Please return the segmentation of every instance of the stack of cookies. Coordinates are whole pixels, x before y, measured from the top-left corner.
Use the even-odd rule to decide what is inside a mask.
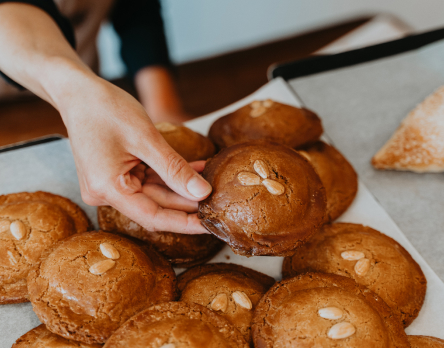
[[[333,222],[351,206],[357,192],[357,176],[352,166],[337,149],[319,139],[323,131],[321,120],[314,112],[268,100],[257,100],[218,120],[211,127],[208,138],[180,125],[161,123],[156,126],[168,144],[189,162],[207,160],[202,176],[214,187],[211,196],[199,203],[198,216],[210,235],[180,235],[168,231],[150,232],[111,207],[98,207],[99,231],[93,231],[90,221],[80,208],[66,198],[43,192],[14,194],[0,197],[0,303],[30,302],[42,324],[19,338],[13,347],[136,347],[171,348],[234,347],[444,347],[444,341],[431,337],[406,335],[404,330],[418,315],[425,298],[427,283],[419,265],[399,243],[380,232],[364,225]],[[284,257],[282,269],[283,280],[277,282],[266,274],[235,264],[223,263],[206,264],[226,243],[237,254],[248,257],[260,255]],[[176,278],[173,266],[187,269]]]

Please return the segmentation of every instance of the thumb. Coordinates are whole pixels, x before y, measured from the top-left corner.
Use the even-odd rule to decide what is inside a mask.
[[[211,185],[204,179],[176,152],[169,145],[153,126],[154,130],[152,135],[148,137],[145,146],[139,147],[136,156],[150,166],[172,190],[184,197],[194,201],[199,201],[205,198],[211,193],[212,189]]]

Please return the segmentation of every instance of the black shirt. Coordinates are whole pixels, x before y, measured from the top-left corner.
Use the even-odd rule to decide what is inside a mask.
[[[171,63],[169,58],[159,0],[117,0],[110,14],[109,18],[121,40],[121,56],[127,68],[128,74],[132,79],[137,71],[146,66],[159,65],[170,67]],[[0,0],[0,4],[7,2],[17,2],[29,4],[36,6],[48,13],[54,20],[72,47],[75,48],[75,39],[73,29],[69,21],[66,17],[62,16],[53,0]],[[18,87],[20,86],[0,72],[1,75]]]

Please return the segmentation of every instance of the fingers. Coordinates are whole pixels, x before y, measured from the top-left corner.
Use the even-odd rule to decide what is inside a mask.
[[[196,201],[202,200],[210,194],[212,189],[209,183],[205,180],[178,154],[170,147],[159,133],[154,129],[142,146],[137,147],[135,155],[149,165],[160,177],[165,183],[169,187],[176,192],[186,198]]]
[[[123,214],[139,224],[149,231],[165,231],[188,234],[203,234],[208,233],[204,227],[200,223],[197,214],[188,214],[183,211],[162,208],[155,202],[148,197],[144,193],[138,192],[133,194],[117,196],[109,203]]]
[[[154,184],[166,186],[165,182],[161,179],[159,175],[151,168],[147,167],[145,171],[145,180],[142,182],[145,183],[150,184]],[[199,173],[201,173],[205,167],[205,165],[206,161],[198,161],[194,162],[189,162],[190,167],[197,171]]]
[[[149,198],[156,202],[160,206],[163,208],[179,210],[189,213],[197,213],[198,203],[185,198],[172,191],[167,187],[162,185],[152,184],[145,183],[142,188],[142,192]]]

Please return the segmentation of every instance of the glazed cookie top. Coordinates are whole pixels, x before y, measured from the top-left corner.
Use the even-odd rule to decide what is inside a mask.
[[[324,220],[326,208],[326,196],[321,181],[310,163],[294,150],[280,144],[263,141],[256,141],[239,144],[225,149],[207,162],[203,176],[213,187],[211,195],[199,203],[199,217],[203,225],[212,233],[229,244],[235,253],[243,255],[265,255],[282,256],[292,254],[294,250],[319,229]]]
[[[157,123],[155,126],[170,146],[184,158],[188,162],[203,160],[205,160],[214,155],[216,150],[214,145],[209,138],[201,135],[182,125],[177,125],[167,122],[160,123]]]
[[[252,326],[252,331],[254,343],[257,348],[273,347],[277,348],[290,346],[317,347],[409,347],[406,334],[399,320],[381,298],[363,286],[356,283],[352,279],[331,274],[315,273],[308,273],[276,283],[265,295],[260,301],[255,311]]]
[[[178,286],[181,292],[181,296],[180,300],[189,303],[196,303],[216,312],[224,317],[242,333],[247,342],[251,342],[251,334],[250,326],[254,310],[261,297],[275,282],[273,278],[259,272],[234,264],[211,264],[195,267],[181,274],[178,278]]]
[[[38,269],[31,271],[28,277],[28,288],[34,311],[49,330],[66,338],[87,343],[103,343],[124,322],[134,314],[154,304],[175,299],[175,275],[170,265],[153,249],[144,249],[122,236],[98,231],[78,234],[59,242],[47,259],[43,261]]]
[[[350,205],[353,201],[356,195],[358,187],[357,175],[353,168],[350,164],[337,149],[321,141],[319,141],[314,144],[298,152],[306,157],[315,168],[325,188],[327,197],[327,213],[328,221],[332,221],[338,218]]]
[[[288,277],[308,271],[316,271],[336,274],[352,278],[358,283],[368,287],[382,298],[402,320],[404,326],[408,326],[417,316],[422,306],[425,297],[427,281],[419,266],[402,246],[391,238],[371,228],[359,224],[341,223],[326,225],[293,256],[285,259],[283,265],[283,276]]]
[[[26,201],[22,202],[0,205],[0,304],[25,302],[29,300],[26,279],[29,271],[38,265],[47,254],[50,247],[58,241],[76,233],[74,222],[66,212],[57,206],[41,201]]]
[[[67,198],[54,194],[48,192],[40,191],[36,192],[24,192],[16,193],[5,195],[0,196],[0,205],[8,204],[13,203],[25,201],[42,201],[54,205],[56,205],[67,213],[72,219],[76,227],[77,232],[83,232],[88,231],[94,229],[91,222],[84,211],[76,204]]]
[[[100,229],[111,232],[120,232],[151,243],[156,247],[156,249],[176,267],[190,267],[205,262],[219,251],[223,247],[224,243],[211,234],[202,234],[196,235],[167,232],[154,232],[148,231],[141,226],[110,206],[102,206],[98,208],[98,220]]]
[[[121,326],[107,341],[104,348],[124,348],[128,347],[137,348],[239,348],[249,348],[247,344],[238,330],[231,325],[226,319],[198,304],[189,304],[182,302],[167,302],[149,308],[134,316]]]
[[[45,325],[42,324],[37,327],[31,330],[22,336],[18,339],[16,341],[11,348],[78,348],[99,348],[103,346],[96,344],[86,344],[79,342],[66,339],[53,333],[46,329]]]
[[[427,336],[417,336],[411,335],[413,336],[408,336],[408,338],[411,348],[443,348],[444,346],[444,340],[435,337]]]
[[[289,105],[283,104],[268,99],[263,101],[257,100],[239,109],[232,113],[220,118],[214,122],[209,131],[209,138],[220,148],[228,147],[238,143],[259,139],[263,139],[280,143],[291,147],[295,147],[315,141],[320,137],[323,131],[321,121],[317,115],[308,109],[294,107]]]

